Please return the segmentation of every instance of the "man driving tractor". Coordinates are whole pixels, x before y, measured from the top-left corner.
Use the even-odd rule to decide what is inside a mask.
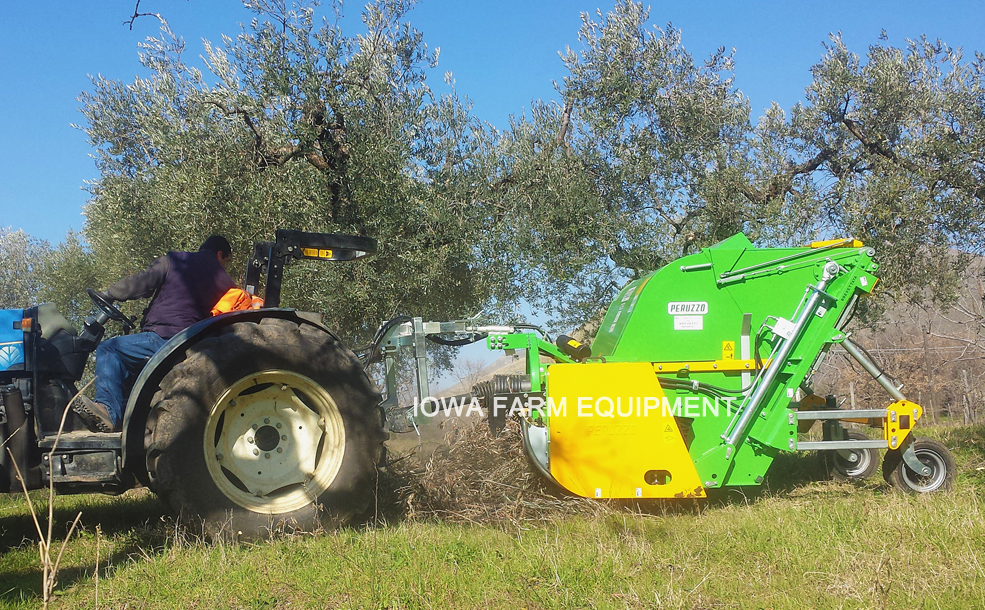
[[[144,313],[139,333],[117,336],[101,342],[96,351],[95,401],[83,395],[74,408],[77,414],[91,427],[104,433],[120,430],[124,410],[126,382],[138,375],[149,359],[174,335],[195,323],[210,317],[212,309],[225,293],[236,286],[225,270],[231,255],[231,247],[226,237],[211,235],[196,252],[170,252],[158,258],[145,270],[123,279],[110,286],[102,295],[109,301],[124,301],[152,297]]]

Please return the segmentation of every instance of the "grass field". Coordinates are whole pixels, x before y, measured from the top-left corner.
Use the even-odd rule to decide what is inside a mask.
[[[895,493],[878,476],[862,485],[819,481],[816,456],[796,454],[777,461],[766,488],[751,496],[736,492],[699,504],[658,504],[638,507],[603,507],[584,515],[492,524],[456,524],[432,520],[402,520],[314,536],[300,536],[255,544],[205,544],[178,532],[150,493],[137,491],[115,498],[100,496],[58,497],[55,512],[58,533],[81,509],[84,531],[70,542],[59,576],[53,608],[510,608],[985,608],[985,427],[930,430],[954,449],[960,472],[954,491],[915,498]],[[33,608],[40,606],[41,577],[32,525],[23,498],[0,497],[0,607]],[[100,559],[97,599],[96,563],[97,545]]]

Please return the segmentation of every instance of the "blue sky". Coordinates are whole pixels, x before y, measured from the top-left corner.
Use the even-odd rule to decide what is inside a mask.
[[[76,96],[91,87],[87,73],[129,81],[138,73],[137,43],[158,31],[157,19],[145,17],[137,20],[132,31],[120,23],[133,12],[133,0],[21,2],[6,0],[0,6],[0,226],[20,228],[35,236],[58,243],[69,229],[83,229],[84,181],[98,178],[84,134],[69,124],[82,122]],[[985,0],[942,2],[818,2],[776,1],[744,2],[709,0],[698,2],[652,2],[651,22],[660,26],[670,22],[682,31],[684,46],[700,59],[722,45],[736,48],[736,83],[750,98],[755,116],[774,100],[787,109],[800,98],[810,79],[809,67],[819,59],[828,33],[841,30],[850,49],[862,55],[885,28],[893,45],[924,34],[964,48],[968,57],[976,50],[985,51]],[[576,48],[581,11],[610,10],[612,0],[502,0],[495,2],[420,0],[408,18],[424,35],[429,45],[441,47],[440,63],[431,80],[437,89],[446,70],[454,73],[458,90],[473,99],[475,115],[503,129],[511,116],[529,108],[531,100],[555,98],[552,82],[566,75],[557,53],[569,45]],[[236,35],[239,23],[251,17],[238,0],[142,0],[141,11],[161,12],[187,44],[187,56],[201,54],[203,37],[218,42],[222,33]],[[347,23],[355,24],[361,3],[346,6]]]

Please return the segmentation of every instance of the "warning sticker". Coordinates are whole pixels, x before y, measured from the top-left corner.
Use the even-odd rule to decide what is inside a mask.
[[[333,255],[333,251],[330,249],[320,249],[314,248],[302,247],[301,249],[303,256],[314,258],[332,259]]]
[[[735,345],[735,341],[722,341],[722,360],[734,360]]]
[[[699,315],[676,315],[674,318],[674,330],[703,330],[703,316]]]

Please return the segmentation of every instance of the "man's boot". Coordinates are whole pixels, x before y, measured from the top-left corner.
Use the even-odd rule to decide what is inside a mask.
[[[95,429],[95,431],[109,433],[115,431],[111,415],[105,405],[95,402],[84,395],[80,395],[78,399],[74,404],[73,409],[91,429]]]

